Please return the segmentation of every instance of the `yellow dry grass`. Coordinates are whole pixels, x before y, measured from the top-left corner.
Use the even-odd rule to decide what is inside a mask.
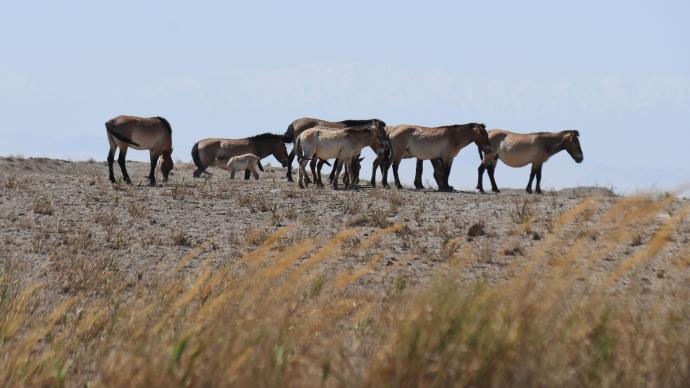
[[[385,270],[375,243],[404,229],[404,223],[374,230],[365,240],[352,242],[359,229],[346,229],[325,240],[305,239],[286,247],[276,247],[294,229],[281,227],[240,260],[243,270],[212,266],[209,256],[198,260],[212,245],[205,241],[181,258],[160,285],[137,285],[125,295],[123,284],[109,278],[111,292],[67,297],[49,304],[41,284],[16,281],[15,275],[0,272],[0,386],[389,386],[394,387],[417,386],[636,386],[679,387],[690,381],[690,293],[688,289],[688,246],[683,244],[677,256],[662,256],[690,208],[676,209],[645,245],[615,263],[609,272],[586,278],[576,286],[573,275],[598,270],[601,259],[618,249],[670,204],[669,199],[623,198],[596,218],[589,230],[583,230],[584,220],[592,219],[602,203],[592,197],[564,212],[553,224],[551,232],[527,256],[524,269],[506,283],[491,285],[480,280],[468,283],[457,282],[479,255],[458,239],[450,240],[450,260],[433,279],[410,288],[354,289],[349,286]],[[665,301],[645,308],[636,307],[642,291],[636,286],[617,288],[617,280],[654,259],[664,260],[678,270],[676,290]],[[347,254],[363,254],[367,262],[336,271],[321,264],[344,259],[343,247],[351,243]],[[183,267],[192,273],[186,278],[179,272]]]

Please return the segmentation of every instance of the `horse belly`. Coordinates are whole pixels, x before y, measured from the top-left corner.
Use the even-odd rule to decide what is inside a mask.
[[[233,163],[232,168],[236,171],[246,170],[249,166],[249,165],[248,161],[244,160],[242,161],[235,161],[237,162]]]
[[[499,157],[502,162],[511,167],[522,167],[540,160],[540,156],[538,150],[527,147],[506,147],[502,142],[499,152]]]
[[[436,159],[444,155],[444,147],[433,144],[429,142],[424,142],[415,144],[414,143],[410,143],[407,149],[408,158],[412,157],[423,160],[429,160]]]

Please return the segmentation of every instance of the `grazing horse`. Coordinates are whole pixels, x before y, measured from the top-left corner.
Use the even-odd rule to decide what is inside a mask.
[[[172,130],[168,121],[161,117],[146,118],[120,115],[110,120],[105,123],[110,148],[107,158],[109,169],[109,180],[114,183],[115,179],[113,168],[115,150],[119,148],[118,162],[125,182],[131,184],[130,178],[127,172],[125,164],[127,151],[129,147],[139,150],[150,150],[150,173],[148,177],[150,186],[155,186],[155,169],[160,156],[162,159],[161,170],[164,182],[168,180],[168,176],[173,168],[173,162],[171,157],[172,149]]]
[[[546,132],[523,134],[519,134],[503,130],[495,129],[488,132],[492,150],[488,154],[485,150],[483,156],[480,148],[480,157],[482,161],[478,169],[478,180],[477,189],[483,193],[483,173],[487,169],[493,192],[500,193],[494,177],[495,168],[498,160],[502,161],[507,165],[515,168],[524,166],[528,164],[532,165],[530,176],[526,191],[532,194],[532,183],[536,175],[536,193],[541,194],[541,180],[543,164],[552,156],[565,149],[578,164],[584,160],[582,150],[579,140],[579,132],[575,130],[567,130],[559,132]]]
[[[231,171],[230,179],[234,179],[236,171],[244,171],[249,170],[257,181],[259,178],[258,172],[256,170],[257,166],[263,172],[263,168],[260,162],[260,158],[253,154],[242,154],[244,155],[235,156],[230,158],[225,166]]]
[[[285,168],[288,162],[288,155],[283,136],[269,133],[265,133],[258,135],[241,139],[229,139],[211,138],[203,139],[194,144],[191,151],[192,157],[197,169],[192,175],[197,178],[201,176],[209,166],[214,166],[222,168],[226,167],[227,161],[232,157],[247,154],[253,154],[262,159],[272,154]],[[249,179],[249,170],[245,170],[245,179]]]
[[[359,120],[345,120],[337,122],[333,122],[309,117],[304,117],[295,120],[289,125],[284,135],[288,143],[296,141],[297,137],[304,131],[314,127],[319,126],[325,129],[329,128],[336,129],[345,129],[343,128],[365,125],[370,123],[375,120],[378,125],[385,127],[385,123],[379,119]],[[289,158],[288,170],[286,176],[288,181],[292,182],[292,163],[295,157],[295,151],[294,146],[290,153]],[[315,182],[317,179],[317,174],[315,168],[317,160],[313,159],[310,166]],[[336,160],[331,173],[331,182],[333,178],[333,173],[337,168],[338,161]],[[305,181],[309,181],[308,176]],[[320,176],[320,167],[318,173]]]
[[[484,124],[476,123],[435,127],[426,127],[411,125],[400,125],[390,128],[389,137],[392,150],[392,155],[391,159],[396,186],[400,189],[402,188],[399,178],[398,169],[401,160],[405,158],[416,158],[420,160],[431,160],[435,169],[434,176],[439,184],[438,191],[452,191],[453,187],[448,184],[448,180],[454,158],[461,149],[473,142],[485,151],[491,151],[491,146]],[[387,165],[383,174],[383,186],[387,185]],[[418,180],[421,182],[421,175]]]
[[[383,123],[374,121],[367,125],[339,129],[316,127],[308,129],[302,132],[295,142],[295,151],[299,161],[300,167],[298,180],[300,188],[306,187],[309,183],[304,179],[307,175],[305,168],[307,162],[316,158],[324,160],[335,158],[343,161],[348,164],[347,168],[349,179],[347,188],[356,188],[354,177],[354,161],[364,147],[370,146],[379,155],[383,155],[389,146]],[[332,184],[336,190],[338,186],[338,177],[344,163],[340,163]],[[317,176],[317,185],[322,186],[321,177]]]

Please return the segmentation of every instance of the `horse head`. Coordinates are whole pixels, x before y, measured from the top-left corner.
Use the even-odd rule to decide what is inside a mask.
[[[573,159],[578,163],[582,163],[584,159],[583,153],[579,139],[579,131],[575,130],[567,130],[561,132],[564,136],[564,147]]]
[[[473,136],[475,144],[486,154],[491,154],[492,150],[491,144],[488,135],[485,124],[481,123],[473,123],[472,126]]]

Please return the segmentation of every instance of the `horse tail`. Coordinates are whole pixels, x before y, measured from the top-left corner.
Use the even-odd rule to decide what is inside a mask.
[[[295,154],[299,164],[303,158],[304,157],[303,152],[301,141],[301,137],[298,137],[298,138],[294,140],[294,148]]]
[[[257,166],[259,169],[260,170],[263,172],[264,170],[260,161],[261,160],[257,161]]]
[[[294,136],[294,127],[292,122],[288,127],[281,140],[285,143],[291,143],[295,141]]]
[[[105,123],[106,128],[108,133],[119,140],[125,143],[135,146],[140,146],[139,144],[133,141],[128,137],[118,132],[116,128],[115,127],[113,120],[109,120],[109,121]]]
[[[200,176],[201,172],[205,172],[205,168],[202,163],[199,156],[198,146],[198,142],[196,142],[193,146],[191,153],[194,164],[195,164],[200,172],[199,174]]]
[[[159,116],[155,117],[155,118],[161,121],[164,126],[167,130],[169,134],[172,134],[172,131],[170,123],[164,118]]]

